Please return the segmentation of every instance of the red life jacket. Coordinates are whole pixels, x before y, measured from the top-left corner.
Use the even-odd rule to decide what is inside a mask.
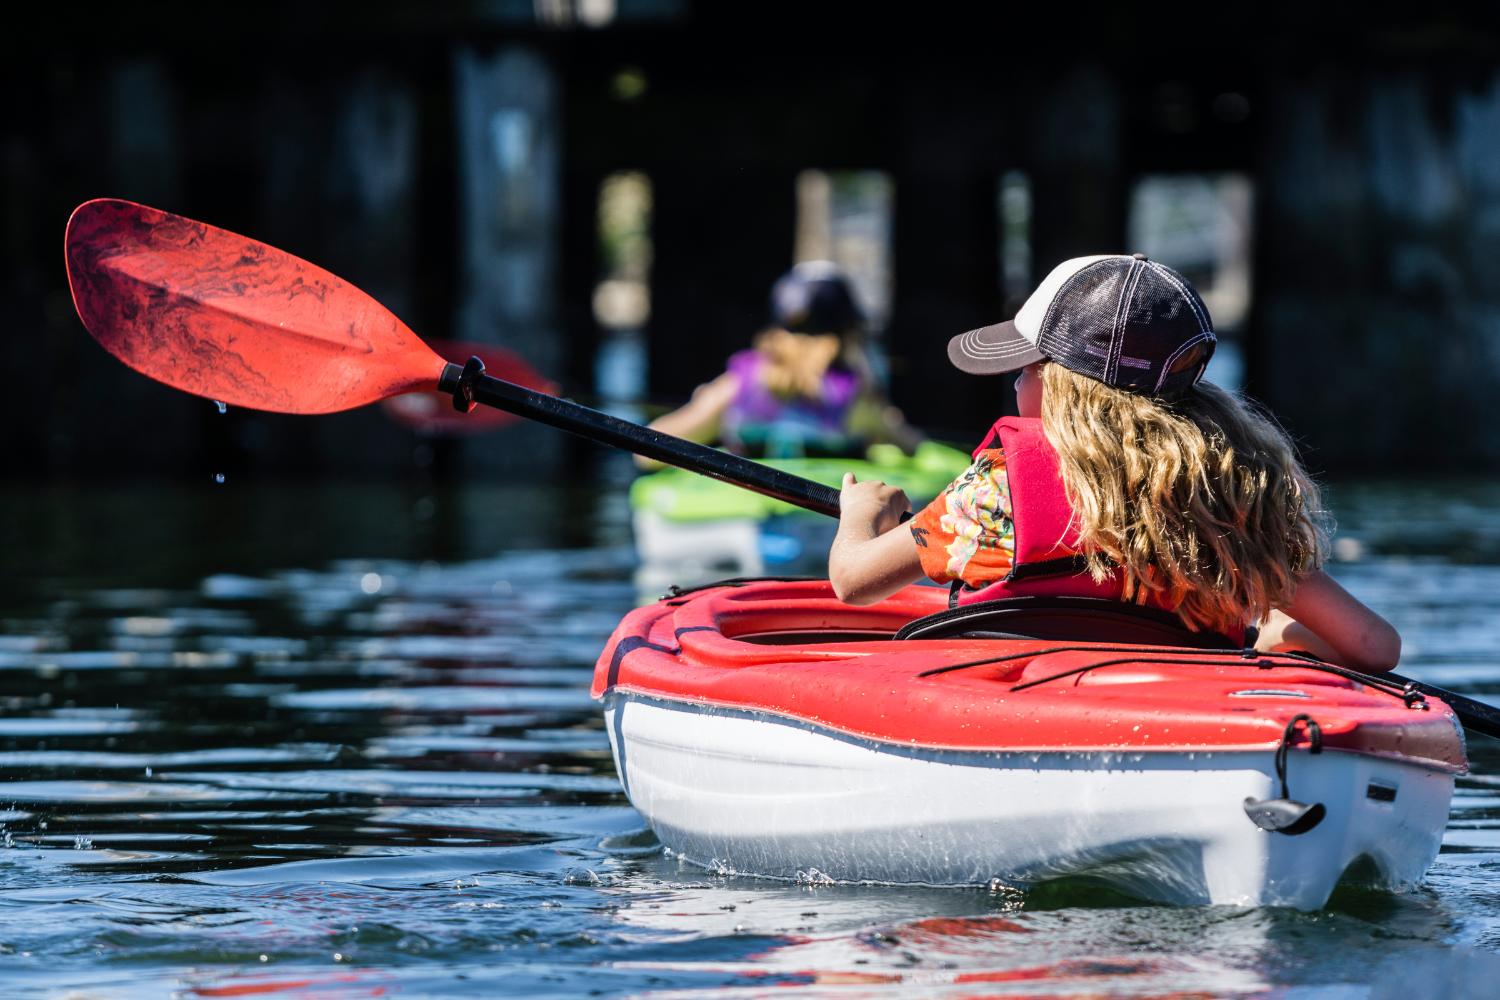
[[[1076,525],[1061,476],[1059,457],[1045,436],[1040,418],[1005,417],[996,422],[973,456],[998,444],[1003,449],[1014,528],[1014,560],[1008,575],[977,589],[955,582],[953,605],[1024,596],[1066,596],[1123,600],[1124,574],[1119,568],[1098,583],[1087,570]],[[1175,612],[1163,595],[1148,595],[1146,605]],[[1243,628],[1228,637],[1237,642],[1243,641]]]

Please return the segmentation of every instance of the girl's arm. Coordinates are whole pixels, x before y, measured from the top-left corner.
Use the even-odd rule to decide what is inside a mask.
[[[667,434],[704,444],[711,444],[718,438],[720,419],[724,411],[734,399],[739,389],[739,377],[733,373],[725,372],[710,382],[697,386],[689,403],[652,421],[648,426]],[[654,471],[663,467],[662,463],[635,455],[636,466],[647,471]]]
[[[1322,570],[1316,570],[1301,580],[1291,607],[1284,610],[1274,608],[1261,629],[1255,648],[1264,652],[1308,651],[1333,664],[1373,673],[1391,670],[1399,663],[1401,639],[1395,628],[1358,600]]]
[[[864,606],[878,602],[925,576],[910,525],[900,523],[900,515],[912,507],[903,491],[876,481],[857,484],[852,473],[845,473],[840,497],[841,512],[839,528],[829,554],[829,578],[839,599],[851,605]]]

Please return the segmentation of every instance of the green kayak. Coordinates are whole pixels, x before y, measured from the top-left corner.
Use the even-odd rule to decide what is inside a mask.
[[[934,441],[924,441],[910,458],[892,444],[874,444],[867,450],[866,460],[829,458],[765,459],[761,463],[838,489],[846,472],[853,472],[859,481],[877,479],[905,490],[917,510],[935,497],[970,466],[970,455]],[[791,513],[820,518],[795,506],[738,487],[676,468],[669,468],[635,479],[630,492],[631,508],[638,513],[651,512],[666,520],[676,522],[697,522],[728,519],[762,520]]]

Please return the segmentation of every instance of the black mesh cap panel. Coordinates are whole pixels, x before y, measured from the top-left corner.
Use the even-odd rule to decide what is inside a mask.
[[[1128,258],[1112,258],[1089,264],[1065,282],[1054,297],[1038,331],[1038,348],[1053,360],[1074,371],[1129,391],[1150,394],[1173,392],[1196,383],[1213,351],[1215,340],[1208,311],[1192,286],[1172,269],[1154,262]],[[1197,344],[1208,345],[1202,359],[1176,373],[1169,370]]]
[[[1117,330],[1125,298],[1125,280],[1132,269],[1133,261],[1112,259],[1097,262],[1084,268],[1066,282],[1054,297],[1038,331],[1038,347],[1051,359],[1076,372],[1101,381],[1111,382],[1110,372]]]

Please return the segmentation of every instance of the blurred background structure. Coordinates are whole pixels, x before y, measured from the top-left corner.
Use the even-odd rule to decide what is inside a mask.
[[[570,395],[629,416],[682,401],[764,325],[769,285],[796,260],[833,258],[851,274],[895,402],[934,437],[969,442],[1010,402],[1008,384],[956,373],[942,350],[950,335],[1008,316],[1052,265],[1075,254],[1140,251],[1179,268],[1201,288],[1224,339],[1211,377],[1265,399],[1325,470],[1492,469],[1500,462],[1500,13],[1486,5],[1333,6],[1316,3],[1162,7],[962,3],[931,7],[691,0],[443,0],[421,4],[67,5],[15,15],[0,40],[0,354],[10,381],[0,401],[0,453],[10,479],[406,477],[553,479],[586,462],[588,447],[530,425],[457,441],[423,441],[371,408],[322,419],[217,410],[127,371],[90,341],[70,307],[60,249],[68,211],[88,197],[127,197],[244,233],[315,261],[372,293],[424,336],[494,343],[519,352]]]

